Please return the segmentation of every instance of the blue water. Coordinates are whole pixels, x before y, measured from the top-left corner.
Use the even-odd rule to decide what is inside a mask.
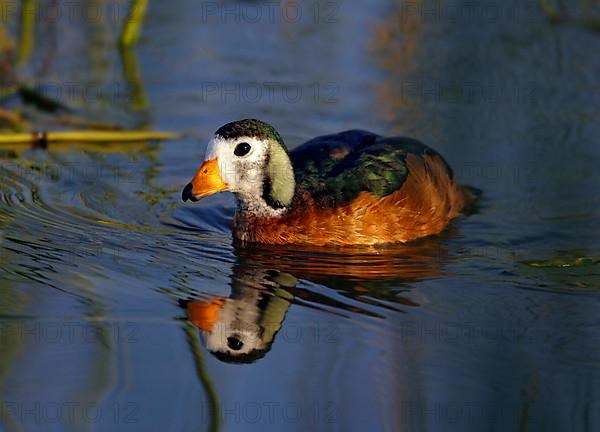
[[[482,3],[469,18],[467,3],[381,1],[301,4],[298,22],[288,2],[274,8],[262,3],[151,2],[139,45],[125,57],[115,48],[122,17],[113,3],[102,4],[103,17],[94,23],[80,15],[37,23],[32,54],[17,70],[21,78],[74,109],[68,115],[135,128],[186,132],[184,140],[131,144],[50,144],[47,149],[3,145],[0,150],[0,318],[0,429],[9,431],[154,430],[414,430],[419,431],[476,430],[598,430],[600,422],[600,279],[599,192],[599,35],[593,24],[599,10],[584,0],[566,6],[555,23],[537,2]],[[444,234],[410,244],[374,249],[234,248],[231,236],[234,197],[224,193],[195,204],[181,202],[180,192],[202,162],[207,139],[224,122],[252,116],[273,123],[291,149],[315,136],[353,128],[414,137],[437,149],[450,163],[458,180],[484,191],[475,214],[455,220]],[[234,319],[215,322],[210,331],[193,325],[199,305],[209,313],[213,304],[236,311]],[[219,353],[232,335],[257,349],[243,364]],[[34,130],[61,128],[30,105],[24,109]],[[18,41],[18,14],[8,18],[7,28]],[[13,99],[2,102],[8,107],[19,106]],[[464,14],[457,21],[452,7]]]

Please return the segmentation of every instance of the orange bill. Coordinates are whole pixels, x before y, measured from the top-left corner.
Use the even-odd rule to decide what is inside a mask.
[[[198,300],[190,303],[187,307],[188,315],[188,319],[197,327],[209,333],[212,332],[214,326],[219,320],[219,312],[222,308],[225,302],[223,298],[218,298],[211,301],[202,301]]]
[[[192,180],[184,189],[182,193],[183,202],[189,199],[193,201],[197,201],[205,197],[224,190],[229,186],[221,180],[217,159],[212,159],[204,162]]]

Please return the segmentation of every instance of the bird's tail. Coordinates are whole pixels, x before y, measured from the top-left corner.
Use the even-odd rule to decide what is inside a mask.
[[[461,213],[466,215],[470,215],[478,212],[478,202],[483,192],[482,190],[477,188],[465,185],[460,185],[459,187],[461,192],[464,204]]]

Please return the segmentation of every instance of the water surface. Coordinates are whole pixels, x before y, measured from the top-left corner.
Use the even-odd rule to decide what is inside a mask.
[[[134,127],[191,132],[186,139],[162,143],[90,145],[51,145],[46,149],[3,147],[0,152],[1,327],[0,386],[2,430],[435,430],[598,430],[600,419],[600,278],[598,113],[599,33],[584,23],[589,5],[582,0],[564,22],[553,23],[538,8],[516,3],[531,20],[510,15],[510,5],[502,3],[503,17],[496,23],[481,15],[455,22],[442,14],[438,19],[407,13],[405,2],[322,3],[319,18],[305,5],[299,22],[266,13],[255,22],[242,15],[211,15],[196,1],[152,2],[139,46],[123,60],[115,49],[116,27],[108,18],[95,23],[61,21],[38,33],[31,61],[19,70],[26,78],[43,83],[100,83],[103,97],[94,102],[77,92],[70,104],[85,115]],[[180,203],[180,191],[201,163],[207,138],[223,123],[243,117],[257,117],[276,125],[290,149],[317,135],[353,128],[413,136],[444,154],[459,181],[484,190],[476,213],[456,221],[442,235],[401,246],[337,249],[242,247],[232,245],[231,223],[235,202],[225,193],[196,204]],[[221,307],[232,313],[218,320],[213,312]],[[134,93],[124,91],[135,71]]]

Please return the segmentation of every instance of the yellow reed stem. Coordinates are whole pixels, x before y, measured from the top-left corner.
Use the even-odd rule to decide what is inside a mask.
[[[56,132],[42,132],[22,133],[0,134],[0,144],[29,144],[39,142],[129,142],[153,140],[168,140],[181,138],[180,134],[168,132],[142,131],[60,131]]]

